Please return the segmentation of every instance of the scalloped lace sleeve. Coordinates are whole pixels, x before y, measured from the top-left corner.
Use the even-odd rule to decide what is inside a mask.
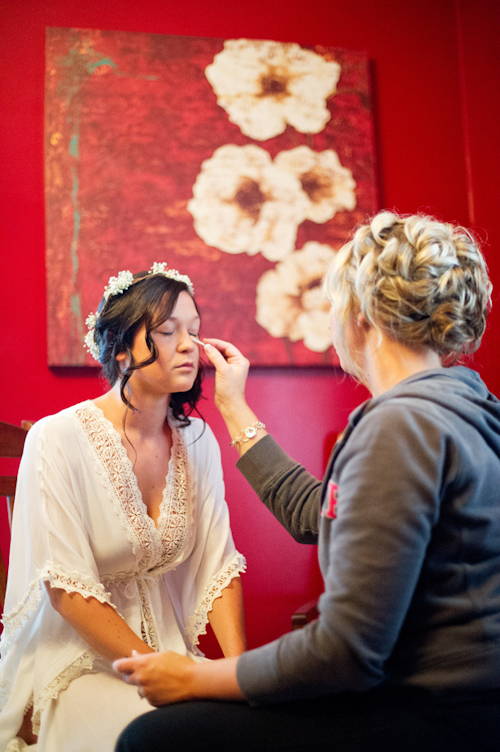
[[[39,580],[47,582],[53,587],[62,589],[69,593],[77,593],[86,598],[94,598],[100,602],[109,604],[112,608],[116,609],[112,602],[110,593],[106,591],[102,584],[89,577],[82,576],[78,571],[67,572],[63,567],[53,564],[47,564],[45,568],[39,572]]]
[[[242,554],[236,551],[233,558],[215,577],[205,588],[203,596],[200,604],[191,617],[185,631],[186,637],[193,651],[198,654],[201,652],[196,647],[199,643],[199,638],[207,632],[208,615],[212,608],[214,601],[221,596],[223,591],[229,584],[233,578],[246,571],[246,561]]]

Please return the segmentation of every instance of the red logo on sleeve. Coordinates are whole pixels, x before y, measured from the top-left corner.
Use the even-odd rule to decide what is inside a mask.
[[[338,486],[330,480],[328,483],[326,495],[324,502],[322,511],[322,515],[330,519],[335,519],[337,516],[337,496]]]

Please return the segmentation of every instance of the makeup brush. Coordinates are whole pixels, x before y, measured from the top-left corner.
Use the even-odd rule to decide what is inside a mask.
[[[205,343],[204,343],[195,337],[191,335],[191,338],[193,341],[194,342],[202,347],[205,347]]]

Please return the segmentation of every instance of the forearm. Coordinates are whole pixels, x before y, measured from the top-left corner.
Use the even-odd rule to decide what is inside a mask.
[[[187,695],[186,699],[191,700],[207,699],[226,700],[244,700],[245,698],[238,684],[237,677],[237,669],[238,657],[231,657],[208,662],[194,664],[190,668],[190,676],[187,686]]]
[[[231,441],[242,434],[245,429],[255,424],[259,419],[243,399],[242,400],[220,406],[220,411],[226,425]],[[244,436],[245,441],[239,441],[234,446],[240,456],[244,455],[248,450],[267,434],[266,428],[259,428],[253,437]]]
[[[78,593],[69,593],[59,588],[54,588],[45,583],[52,605],[58,612],[93,649],[105,658],[112,661],[125,655],[131,655],[133,650],[142,653],[153,652],[151,648],[139,638],[109,604],[101,602],[94,598],[86,599]]]
[[[208,616],[209,620],[222,651],[225,657],[237,656],[246,650],[246,638],[244,617],[243,591],[240,577],[235,577],[223,591],[220,597],[215,600]]]
[[[319,526],[322,483],[301,465],[288,456],[271,437],[267,436],[256,445],[251,452],[238,460],[237,466],[262,501],[277,519],[299,543],[316,543]]]

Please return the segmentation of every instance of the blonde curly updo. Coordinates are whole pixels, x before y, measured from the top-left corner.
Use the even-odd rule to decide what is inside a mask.
[[[353,312],[361,312],[368,324],[410,347],[428,347],[440,354],[444,360],[456,361],[460,354],[472,353],[479,347],[491,303],[491,286],[485,262],[477,242],[468,230],[424,215],[401,216],[384,210],[373,217],[369,223],[358,228],[352,239],[339,250],[325,277],[324,288],[336,318],[345,324]]]

